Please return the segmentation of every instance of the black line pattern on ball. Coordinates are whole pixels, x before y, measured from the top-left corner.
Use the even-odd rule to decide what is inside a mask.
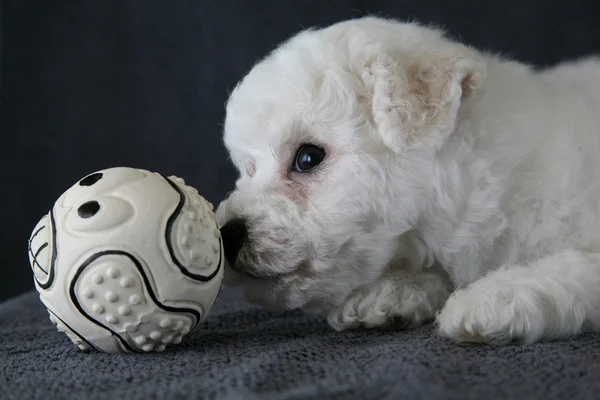
[[[202,282],[207,282],[213,279],[219,272],[222,267],[222,251],[219,252],[219,259],[215,271],[207,276],[190,272],[187,268],[180,263],[175,254],[171,239],[173,226],[177,218],[180,214],[185,204],[185,195],[181,189],[173,182],[169,179],[161,175],[178,194],[179,196],[179,201],[175,210],[168,220],[167,222],[166,233],[165,237],[169,253],[173,262],[174,262],[183,274],[195,280],[198,280]],[[219,238],[220,249],[222,249],[222,239]],[[216,222],[214,226],[218,229]]]
[[[35,254],[33,252],[32,245],[33,241],[41,231],[45,229],[47,225],[43,225],[35,231],[31,236],[28,242],[28,251],[31,257],[32,257],[31,264],[32,271],[35,272],[35,268],[36,266],[41,270],[47,275],[48,275],[47,271],[43,268],[41,266],[37,259],[41,251],[48,246],[48,242],[44,242],[41,247],[37,250]],[[38,223],[42,221],[44,218],[43,216]]]
[[[38,258],[42,250],[49,246],[49,242],[44,242],[37,250],[34,254],[31,246],[33,240],[45,227],[45,225],[36,230],[30,238],[28,248],[29,252],[32,256],[32,268],[38,267],[42,271],[48,276],[47,282],[43,283],[39,280],[35,274],[34,275],[35,280],[41,289],[47,290],[52,284],[54,280],[57,254],[56,247],[57,249],[56,230],[54,216],[52,209],[49,214],[49,224],[51,228],[51,236],[49,240],[51,244],[51,252],[50,263],[48,271],[41,267]]]
[[[114,331],[86,313],[81,306],[78,300],[75,291],[76,282],[86,268],[95,261],[101,257],[109,255],[115,255],[124,256],[130,259],[134,264],[140,273],[147,291],[153,302],[161,309],[170,312],[185,313],[192,314],[196,319],[194,328],[199,324],[201,317],[199,312],[190,308],[178,308],[165,305],[159,302],[153,290],[149,280],[141,264],[137,258],[131,254],[127,252],[119,250],[109,250],[96,253],[89,257],[78,269],[71,281],[69,291],[70,297],[73,303],[82,315],[95,324],[109,331],[112,335],[117,337],[123,346],[128,350],[132,352],[139,352],[131,347],[127,341],[118,333]]]
[[[48,276],[48,272],[43,268],[42,267],[38,261],[38,258],[40,254],[44,249],[48,247],[48,242],[45,242],[39,247],[35,253],[35,255],[32,251],[30,246],[30,252],[33,258],[32,259],[32,263],[34,267],[36,266],[43,272]]]
[[[47,310],[64,325],[74,334],[82,341],[86,344],[91,348],[97,350],[98,350],[98,348],[90,342],[88,341],[80,334],[69,325],[56,314],[48,308]]]
[[[48,246],[47,242],[43,243],[41,247],[37,250],[35,254],[33,253],[32,244],[33,241],[42,230],[47,226],[43,225],[33,233],[28,242],[28,251],[31,258],[31,265],[32,271],[36,271],[35,270],[36,265],[40,269],[47,274],[47,272],[42,268],[37,259],[40,253],[44,248]]]
[[[31,243],[36,236],[47,226],[43,225],[40,228],[33,233],[29,241],[31,245]],[[42,218],[39,222],[41,222]]]

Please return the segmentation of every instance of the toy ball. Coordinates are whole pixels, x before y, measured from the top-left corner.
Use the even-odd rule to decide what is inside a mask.
[[[185,336],[201,323],[213,305],[222,286],[224,258],[221,236],[210,204],[180,178],[170,177],[135,168],[111,168],[88,175],[62,194],[53,207],[36,225],[29,240],[29,257],[36,288],[52,322],[82,350],[97,350],[105,352],[161,352],[169,345],[180,343]]]

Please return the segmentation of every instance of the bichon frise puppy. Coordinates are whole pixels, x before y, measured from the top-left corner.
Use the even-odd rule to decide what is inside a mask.
[[[255,66],[232,93],[227,105],[224,140],[240,176],[235,189],[217,210],[233,282],[246,284],[250,300],[286,309],[299,308],[325,315],[336,330],[364,327],[411,327],[434,320],[440,334],[457,341],[503,344],[514,340],[524,342],[570,337],[583,331],[600,331],[600,60],[589,59],[540,70],[479,51],[446,38],[440,30],[415,24],[369,17],[299,33]]]

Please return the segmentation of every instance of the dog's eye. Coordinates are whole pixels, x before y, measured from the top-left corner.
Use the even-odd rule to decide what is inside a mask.
[[[325,157],[325,150],[315,145],[307,144],[301,146],[296,155],[293,167],[294,170],[298,172],[307,172],[311,170],[317,166],[322,162]]]

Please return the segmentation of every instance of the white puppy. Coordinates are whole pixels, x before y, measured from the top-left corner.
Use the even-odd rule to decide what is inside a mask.
[[[234,90],[227,105],[224,141],[240,174],[236,188],[217,210],[230,265],[229,278],[246,284],[250,300],[287,309],[300,308],[326,315],[334,329],[383,326],[412,327],[434,319],[441,334],[457,341],[498,343],[571,337],[583,331],[600,330],[600,61],[589,59],[539,71],[528,66],[478,51],[449,39],[438,29],[376,18],[362,18],[299,33],[257,64]]]

